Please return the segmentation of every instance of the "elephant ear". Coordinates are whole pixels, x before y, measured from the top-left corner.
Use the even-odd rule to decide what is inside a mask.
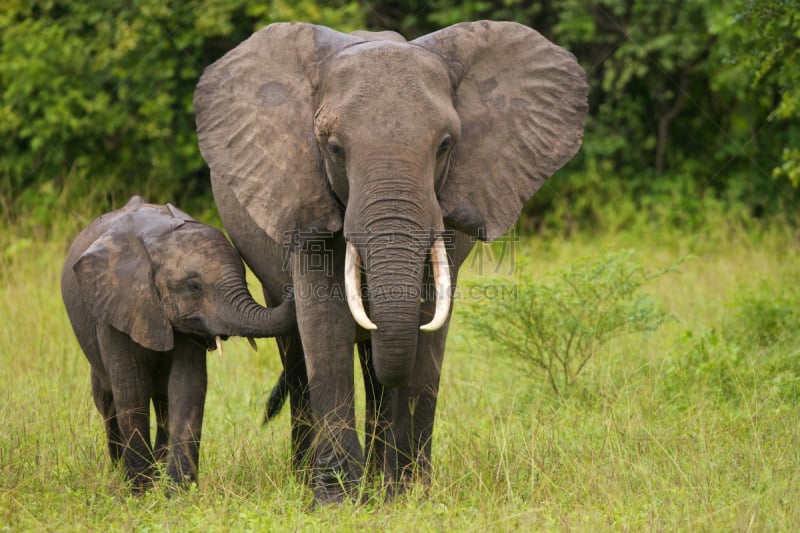
[[[488,241],[494,240],[506,232],[516,221],[524,204],[550,176],[574,156],[582,142],[588,90],[585,73],[570,53],[550,42],[534,30],[516,23],[482,21],[454,25],[411,41],[442,56],[450,65],[456,91],[455,106],[462,122],[462,134],[451,160],[450,174],[438,195],[446,224]]]
[[[261,29],[206,69],[197,86],[194,101],[200,150],[211,170],[212,178],[227,184],[255,222],[276,242],[282,242],[284,232],[299,229],[338,231],[342,225],[342,215],[324,177],[322,160],[314,137],[313,124],[315,108],[313,101],[314,81],[319,62],[335,51],[363,40],[324,27],[300,23],[276,23]]]
[[[137,343],[151,350],[168,351],[175,347],[172,328],[159,303],[159,298],[154,285],[151,260],[141,239],[131,230],[119,230],[124,221],[115,225],[92,243],[76,262],[73,267],[84,302],[92,315],[99,321],[109,324],[128,335]]]

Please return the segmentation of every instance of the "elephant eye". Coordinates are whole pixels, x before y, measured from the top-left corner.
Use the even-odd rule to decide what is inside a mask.
[[[186,287],[187,291],[193,295],[199,295],[202,291],[202,286],[198,280],[194,279],[189,279],[186,283]]]
[[[344,158],[345,153],[343,147],[339,144],[333,138],[329,138],[327,144],[327,148],[331,156],[335,158],[340,159]]]
[[[452,144],[452,139],[450,135],[446,135],[440,144],[437,150],[437,156],[440,156],[444,154],[451,148]]]

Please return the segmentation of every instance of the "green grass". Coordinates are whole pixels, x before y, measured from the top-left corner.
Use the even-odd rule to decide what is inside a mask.
[[[534,273],[543,274],[573,263],[578,258],[620,249],[636,249],[636,259],[647,268],[663,268],[688,255],[678,272],[659,279],[648,292],[676,318],[648,338],[630,336],[614,340],[593,357],[567,398],[555,398],[542,376],[505,356],[466,329],[462,312],[454,316],[443,373],[434,445],[434,477],[427,492],[419,487],[389,503],[373,498],[359,507],[349,504],[309,511],[311,495],[290,473],[288,411],[264,428],[260,422],[268,388],[279,373],[280,363],[271,342],[262,340],[257,354],[241,340],[228,341],[224,357],[209,354],[209,389],[201,455],[201,486],[168,499],[158,490],[131,498],[119,472],[110,467],[99,417],[90,398],[89,368],[73,336],[60,299],[59,273],[70,235],[85,220],[76,220],[41,242],[35,231],[25,230],[26,242],[13,226],[0,237],[0,447],[0,530],[109,531],[149,530],[234,531],[306,530],[479,531],[538,530],[790,531],[800,524],[800,325],[799,310],[800,243],[791,229],[777,224],[766,228],[721,224],[693,235],[651,228],[596,237],[579,233],[568,240],[525,238],[516,249]],[[479,280],[476,272],[464,272],[464,279]]]

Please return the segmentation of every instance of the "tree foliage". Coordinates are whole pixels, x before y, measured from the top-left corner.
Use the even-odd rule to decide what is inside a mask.
[[[513,20],[529,25],[574,53],[587,72],[591,92],[584,146],[579,156],[529,203],[527,213],[537,224],[548,217],[560,225],[569,218],[584,226],[610,219],[622,219],[627,211],[649,212],[656,218],[682,225],[702,223],[702,211],[709,199],[742,208],[755,215],[795,212],[799,199],[797,158],[800,151],[800,122],[796,120],[800,69],[800,4],[795,0],[670,0],[659,2],[640,0],[556,0],[534,3],[522,0],[478,1],[432,0],[426,9],[399,10],[396,2],[372,2],[366,20],[414,36],[460,20],[485,18]]]
[[[263,25],[276,20],[312,19],[347,31],[361,26],[359,6],[354,2],[278,1],[267,3],[244,0],[207,0],[172,3],[150,0],[116,3],[79,2],[74,0],[10,1],[0,7],[0,140],[3,211],[36,210],[43,219],[65,193],[74,197],[96,195],[96,202],[119,204],[135,191],[157,201],[183,201],[207,191],[207,170],[197,147],[192,100],[195,85],[203,69]]]
[[[753,77],[750,89],[755,91],[764,90],[772,101],[766,105],[773,106],[767,120],[777,124],[777,128],[786,129],[790,124],[791,141],[782,146],[782,164],[774,169],[773,174],[776,178],[787,177],[795,187],[800,185],[800,134],[797,127],[800,116],[800,3],[792,0],[749,0],[744,3],[736,15],[737,21],[745,30],[741,34],[743,54],[739,56],[739,68],[745,77],[748,73]]]
[[[166,3],[147,0],[109,4],[60,0],[0,0],[0,209],[7,214],[33,211],[41,219],[58,206],[69,206],[71,198],[88,196],[108,207],[137,192],[156,200],[188,201],[199,197],[208,203],[206,168],[197,149],[191,100],[196,80],[207,66],[257,28],[272,21],[304,20],[348,31],[359,28],[396,30],[411,39],[455,22],[485,18],[524,22],[573,52],[586,70],[591,88],[589,114],[583,148],[578,157],[541,191],[527,207],[528,218],[536,224],[572,220],[585,225],[613,219],[624,222],[626,213],[645,213],[680,225],[701,222],[704,204],[708,199],[758,215],[796,211],[800,178],[800,7],[797,0],[664,0],[555,0],[540,3],[520,0],[334,1],[201,0],[190,3]]]

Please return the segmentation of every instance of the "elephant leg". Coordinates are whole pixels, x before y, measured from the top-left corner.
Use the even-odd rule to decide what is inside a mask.
[[[284,366],[284,379],[289,392],[291,419],[292,462],[294,470],[303,477],[307,471],[313,447],[314,432],[307,375],[302,344],[299,335],[293,336],[284,336],[276,339]]]
[[[350,314],[341,284],[344,268],[343,262],[344,254],[323,257],[300,251],[293,256],[292,266],[299,331],[302,339],[315,432],[315,452],[312,483],[317,503],[328,503],[341,501],[354,490],[363,473],[364,457],[355,427],[353,346],[355,337],[355,324]],[[325,241],[322,254],[330,252],[332,246],[344,249],[343,239],[339,235],[338,242]],[[327,265],[331,260],[336,261],[330,268],[314,269],[313,265]]]
[[[134,492],[139,492],[152,485],[154,473],[154,460],[150,438],[150,392],[153,386],[150,377],[152,353],[135,343],[126,335],[108,326],[99,326],[98,331],[98,342],[104,365],[108,373],[111,386],[127,479],[133,482]]]
[[[154,477],[154,458],[149,436],[149,405],[134,406],[121,404],[118,408],[118,417],[120,432],[123,442],[123,457],[126,468],[126,478],[133,482],[134,491],[139,492],[152,485]]]
[[[168,418],[168,399],[166,394],[158,394],[153,397],[153,404],[156,420],[156,434],[154,446],[154,455],[157,462],[162,462],[166,460],[169,443],[169,434],[167,430]]]
[[[107,447],[112,463],[118,463],[122,457],[123,447],[123,443],[116,415],[116,408],[111,390],[103,386],[103,381],[98,373],[92,368],[91,377],[91,381],[93,397],[96,407],[102,416],[107,440]]]
[[[169,415],[168,392],[168,383],[172,361],[172,357],[163,357],[157,362],[153,374],[153,388],[152,401],[156,422],[156,432],[154,444],[154,455],[157,462],[166,462],[169,449],[169,436],[168,425]]]
[[[372,358],[371,341],[358,342],[358,354],[364,380],[366,413],[365,418],[365,455],[367,467],[373,475],[385,471],[386,463],[386,437],[385,433],[388,429],[391,403],[387,401],[388,390],[379,382],[376,375]]]
[[[438,395],[438,390],[448,324],[438,331],[419,335],[416,360],[411,380],[408,384],[392,390],[391,407],[391,444],[387,450],[389,469],[401,492],[414,477],[425,483],[430,481],[432,436]],[[432,312],[433,302],[426,302],[423,307],[423,312]]]
[[[175,482],[185,484],[198,481],[199,450],[201,438],[205,399],[207,388],[207,371],[205,350],[188,339],[176,337],[175,347],[172,352],[172,361],[168,383],[168,432],[170,439],[170,452],[167,467],[167,474]]]

